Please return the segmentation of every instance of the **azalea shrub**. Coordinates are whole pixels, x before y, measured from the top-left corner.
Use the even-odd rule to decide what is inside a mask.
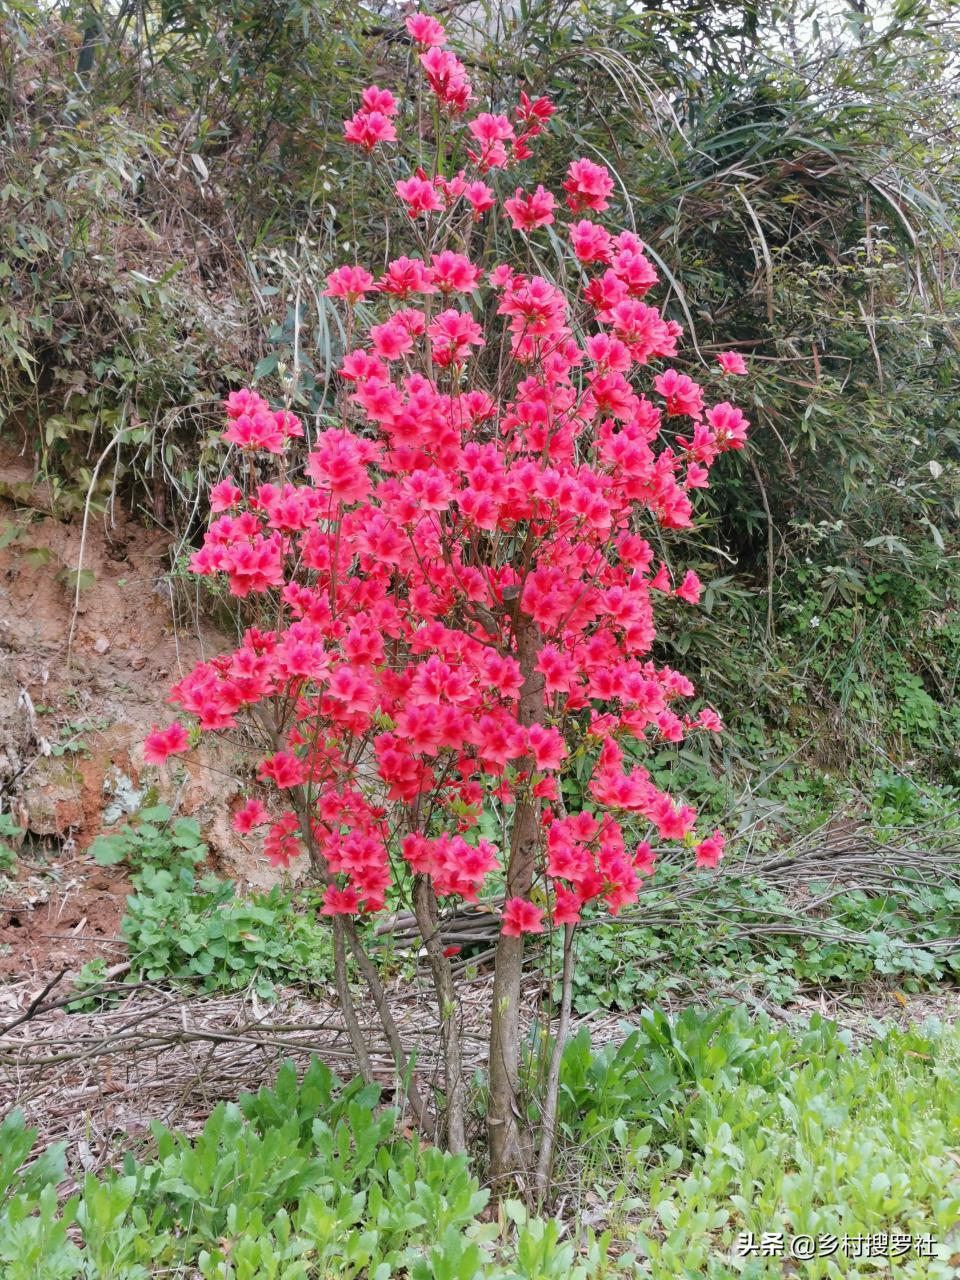
[[[683,674],[651,660],[658,600],[695,608],[702,588],[693,571],[676,577],[653,550],[653,531],[690,528],[695,497],[721,453],[743,447],[748,423],[727,399],[709,405],[704,387],[672,366],[683,329],[648,300],[658,275],[633,229],[618,227],[614,175],[591,157],[574,158],[557,194],[521,176],[542,132],[559,128],[550,99],[523,96],[509,115],[478,110],[468,74],[435,18],[417,13],[406,20],[420,70],[419,96],[400,101],[389,89],[369,86],[343,134],[375,181],[386,181],[397,200],[390,259],[349,261],[330,274],[326,292],[342,306],[345,349],[338,370],[336,413],[309,425],[246,388],[227,397],[225,443],[233,449],[234,475],[211,488],[209,530],[189,565],[194,574],[224,580],[248,623],[237,650],[200,664],[173,689],[172,700],[191,718],[150,734],[146,758],[156,763],[190,747],[196,733],[229,732],[245,717],[266,736],[257,789],[233,815],[234,828],[281,868],[306,852],[326,886],[323,911],[342,927],[384,907],[391,887],[414,900],[437,985],[447,1040],[447,1140],[460,1146],[457,1007],[437,922],[449,907],[483,900],[502,917],[491,1018],[490,1135],[495,1167],[515,1170],[530,1153],[517,1118],[519,982],[524,937],[563,925],[568,941],[585,912],[617,912],[634,901],[664,842],[681,842],[699,866],[716,866],[724,849],[722,833],[698,831],[696,812],[654,785],[638,754],[722,727]],[[585,807],[568,813],[562,801],[564,772],[589,770]],[[711,383],[747,371],[739,354],[721,351]],[[480,834],[484,812],[495,815],[499,842]]]

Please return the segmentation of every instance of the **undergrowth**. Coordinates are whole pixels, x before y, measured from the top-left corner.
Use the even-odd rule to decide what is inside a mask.
[[[57,1197],[67,1167],[65,1143],[35,1153],[35,1135],[16,1111],[0,1127],[0,1262],[5,1280],[134,1279],[184,1272],[215,1280],[302,1280],[320,1276],[454,1280],[591,1280],[613,1275],[757,1280],[785,1275],[793,1239],[809,1235],[820,1253],[802,1264],[805,1277],[865,1276],[890,1263],[891,1240],[910,1240],[895,1266],[898,1276],[949,1280],[960,1248],[960,1174],[954,1146],[960,1120],[960,1033],[931,1024],[922,1031],[890,1031],[856,1052],[836,1025],[814,1016],[809,1025],[784,1028],[730,1006],[708,1013],[691,1009],[674,1019],[651,1009],[618,1045],[592,1046],[584,1029],[567,1045],[561,1069],[560,1161],[555,1182],[557,1217],[532,1218],[519,1202],[507,1201],[496,1214],[465,1156],[452,1157],[407,1135],[372,1086],[344,1085],[316,1061],[299,1082],[292,1064],[284,1064],[274,1085],[217,1106],[194,1138],[154,1123],[148,1149],[118,1155],[115,1169],[84,1175],[75,1192]],[[782,1234],[785,1256],[748,1251],[763,1233]],[[869,1239],[873,1257],[856,1256],[856,1240]]]
[[[941,982],[960,983],[960,873],[950,851],[960,845],[960,787],[930,784],[889,761],[874,769],[861,786],[787,764],[767,781],[764,804],[753,794],[753,806],[699,754],[675,749],[654,758],[651,774],[728,830],[736,819],[741,831],[719,872],[692,871],[681,863],[662,860],[636,906],[615,920],[589,921],[578,930],[573,1006],[581,1015],[599,1009],[629,1011],[667,995],[698,995],[706,986],[726,995],[758,994],[786,1004],[805,991],[841,988],[854,1003],[864,987],[916,992]],[[849,881],[843,855],[856,864],[856,882]],[[554,973],[560,973],[560,939],[555,939]]]
[[[718,873],[692,872],[679,863],[664,862],[644,890],[638,908],[615,920],[590,921],[578,931],[573,1006],[580,1015],[599,1009],[630,1011],[671,993],[683,997],[709,987],[725,994],[756,993],[786,1004],[810,989],[844,988],[855,1001],[858,988],[880,985],[911,993],[960,978],[960,875],[935,877],[911,865],[907,852],[930,812],[929,798],[895,773],[875,778],[872,830],[897,841],[905,857],[896,877],[871,888],[840,888],[822,870],[786,886],[768,881],[756,870],[738,871],[735,863]],[[141,811],[129,825],[90,846],[99,865],[127,864],[133,885],[120,930],[129,947],[131,966],[125,980],[189,984],[205,993],[250,988],[269,1000],[277,984],[322,987],[330,982],[333,958],[329,934],[317,918],[319,900],[315,891],[285,889],[239,894],[233,882],[201,869],[209,852],[193,819],[172,819],[169,809],[159,805]],[[105,963],[96,959],[82,968],[72,1011],[86,1011],[117,999],[123,988],[104,987]],[[561,939],[555,938],[557,972]]]
[[[641,898],[641,910],[622,920],[598,922],[579,931],[573,1002],[576,1012],[586,1013],[599,1008],[629,1011],[671,992],[682,996],[701,994],[705,987],[728,993],[755,992],[787,1004],[806,990],[842,989],[855,1001],[858,988],[879,984],[898,991],[917,992],[942,981],[957,983],[960,977],[960,876],[933,883],[907,866],[897,882],[869,892],[861,888],[839,893],[829,880],[815,878],[790,893],[759,878],[725,871],[693,882],[676,868],[664,868]],[[829,900],[810,918],[805,908],[832,890]]]
[[[64,1176],[64,1143],[52,1147],[24,1168],[35,1138],[16,1111],[0,1127],[0,1254],[5,1280],[71,1280],[74,1276],[136,1280],[189,1267],[208,1280],[300,1280],[320,1276],[387,1278],[400,1274],[415,1280],[468,1280],[472,1277],[582,1278],[603,1272],[607,1241],[589,1242],[582,1262],[571,1243],[561,1243],[558,1223],[529,1218],[519,1204],[509,1203],[501,1221],[481,1222],[488,1198],[463,1156],[455,1157],[402,1136],[395,1111],[379,1108],[379,1088],[355,1082],[343,1088],[327,1068],[315,1060],[299,1084],[292,1064],[283,1066],[275,1086],[217,1106],[196,1138],[152,1125],[153,1152],[142,1161],[126,1155],[119,1171],[85,1177],[77,1193],[58,1203],[55,1184]],[[497,1263],[498,1242],[512,1235],[509,1266]]]
[[[329,932],[317,922],[318,904],[308,890],[296,895],[278,885],[267,891],[238,895],[234,882],[197,870],[209,855],[197,824],[191,819],[173,819],[168,808],[159,805],[140,811],[136,820],[113,835],[101,837],[91,847],[92,856],[101,866],[124,862],[130,867],[134,893],[129,896],[120,930],[130,950],[129,981],[188,983],[205,992],[251,988],[262,998],[272,997],[276,984],[311,986],[329,980],[332,960]],[[94,1007],[102,1000],[103,962],[86,964],[77,987],[83,994],[70,1007],[75,1011]]]
[[[952,1277],[960,1248],[960,1170],[955,1149],[960,1110],[956,1081],[960,1060],[960,1031],[932,1023],[922,1030],[891,1031],[854,1052],[848,1035],[815,1014],[807,1027],[778,1027],[737,1007],[707,1013],[691,1008],[672,1021],[656,1009],[645,1014],[623,1043],[592,1050],[586,1030],[577,1035],[564,1054],[561,1115],[568,1172],[556,1181],[616,1237],[630,1240],[641,1258],[640,1273],[654,1277],[773,1277],[800,1273],[807,1277],[864,1276],[892,1266],[902,1276]],[[812,1236],[818,1256],[797,1263],[791,1239]],[[765,1233],[782,1236],[784,1252],[763,1257],[759,1244]],[[910,1239],[903,1253],[891,1259],[892,1240],[901,1235]],[[857,1252],[862,1237],[870,1238],[873,1256]]]

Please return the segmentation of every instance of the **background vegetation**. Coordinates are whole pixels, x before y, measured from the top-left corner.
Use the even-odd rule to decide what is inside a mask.
[[[662,657],[679,661],[713,691],[733,730],[708,770],[684,751],[660,760],[675,785],[750,825],[773,816],[801,827],[851,800],[850,783],[870,803],[901,783],[947,809],[955,804],[960,740],[957,533],[960,510],[957,219],[960,190],[954,98],[959,36],[951,5],[907,0],[870,9],[841,3],[603,4],[533,1],[445,5],[447,26],[471,48],[471,71],[506,105],[522,86],[553,95],[584,149],[616,169],[624,202],[669,284],[669,311],[688,327],[690,362],[731,344],[749,357],[752,449],[715,483],[698,543],[710,574],[704,627],[665,632]],[[341,337],[321,285],[330,266],[383,239],[380,211],[345,156],[340,127],[362,79],[393,83],[409,73],[410,51],[399,10],[318,2],[43,4],[15,0],[1,21],[0,363],[4,439],[34,464],[57,512],[123,499],[140,517],[170,529],[174,552],[197,534],[221,395],[252,371],[264,392],[322,420]],[[566,158],[542,147],[545,181]]]

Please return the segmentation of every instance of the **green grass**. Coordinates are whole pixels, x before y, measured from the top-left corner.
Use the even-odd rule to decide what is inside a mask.
[[[584,1031],[570,1043],[563,1058],[560,1151],[555,1181],[561,1218],[531,1218],[516,1200],[490,1214],[487,1194],[463,1157],[452,1158],[401,1133],[394,1112],[379,1108],[377,1088],[343,1084],[316,1062],[299,1083],[291,1065],[283,1066],[275,1086],[216,1107],[197,1138],[154,1126],[149,1151],[118,1157],[117,1171],[86,1176],[76,1194],[57,1198],[66,1153],[59,1144],[38,1156],[20,1115],[13,1113],[0,1128],[0,1272],[6,1280],[137,1280],[175,1274],[234,1280],[311,1280],[315,1277],[433,1280],[591,1280],[613,1275],[698,1278],[874,1275],[877,1264],[836,1253],[790,1267],[782,1258],[739,1258],[735,1247],[740,1231],[796,1235],[839,1239],[881,1232],[933,1237],[932,1259],[911,1250],[896,1264],[895,1275],[946,1280],[957,1273],[951,1258],[960,1248],[960,1028],[890,1033],[857,1052],[836,1026],[814,1017],[809,1026],[786,1029],[730,1006],[708,1014],[691,1009],[675,1020],[651,1010],[620,1045],[593,1049]]]
[[[783,1233],[788,1253],[791,1236],[848,1237],[881,1232],[933,1236],[935,1258],[921,1258],[915,1250],[896,1263],[898,1276],[955,1277],[960,1233],[960,1028],[926,1027],[924,1031],[892,1032],[856,1053],[836,1026],[815,1017],[805,1030],[779,1028],[738,1008],[707,1015],[690,1009],[673,1023],[654,1010],[621,1047],[592,1053],[585,1032],[570,1044],[565,1055],[563,1118],[570,1183],[603,1211],[599,1215],[639,1253],[642,1274],[654,1277],[777,1277],[787,1274],[783,1258],[738,1258],[735,1247],[739,1232]],[[805,1277],[873,1275],[878,1261],[847,1257],[838,1252],[795,1265]]]

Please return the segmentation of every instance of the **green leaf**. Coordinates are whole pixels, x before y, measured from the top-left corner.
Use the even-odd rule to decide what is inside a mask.
[[[112,866],[124,860],[128,853],[130,846],[126,837],[118,835],[98,837],[90,846],[89,852],[97,864],[101,866]]]

